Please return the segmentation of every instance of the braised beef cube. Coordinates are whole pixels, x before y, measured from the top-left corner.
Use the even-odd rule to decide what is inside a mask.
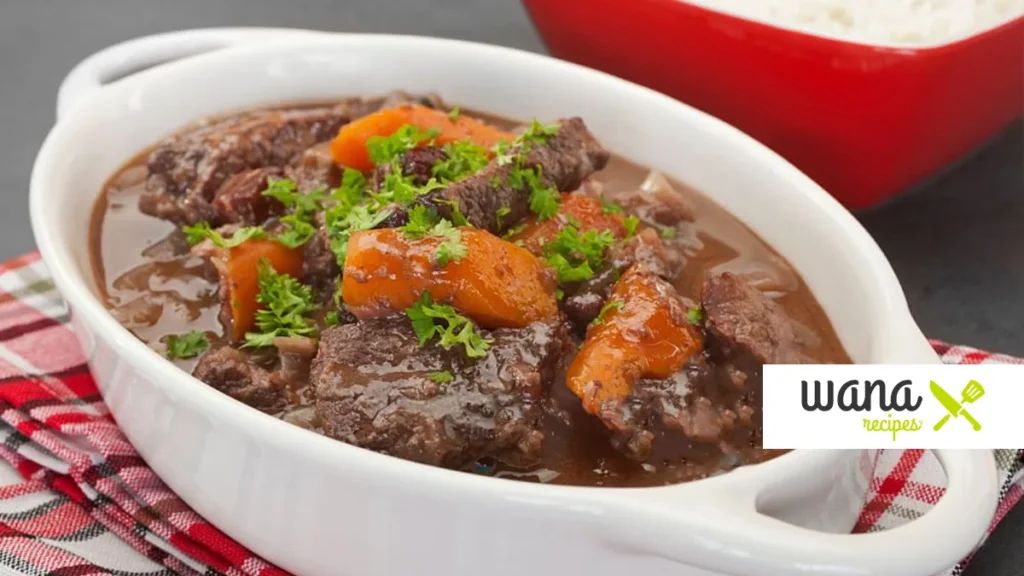
[[[366,110],[366,104],[358,100],[350,100],[332,107],[279,111],[261,111],[221,121],[174,137],[157,148],[149,157],[146,189],[140,199],[140,208],[143,212],[181,224],[192,224],[204,220],[221,223],[212,203],[216,192],[231,176],[250,169],[274,166],[285,166],[304,150],[334,137],[341,125]]]
[[[446,189],[428,195],[426,199],[438,207],[442,216],[451,219],[455,205],[473,226],[498,234],[515,225],[529,214],[529,200],[531,191],[528,186],[514,187],[508,179],[515,166],[500,163],[497,158],[475,175],[450,184]],[[597,141],[579,117],[560,121],[559,131],[542,144],[533,144],[525,155],[523,167],[540,170],[540,183],[560,191],[576,190],[588,175],[605,168],[611,155]],[[496,216],[499,210],[508,208],[500,223]]]
[[[604,268],[600,269],[589,279],[580,283],[571,294],[567,294],[561,304],[562,310],[581,334],[597,318],[606,302],[622,272],[624,268],[609,262]]]
[[[782,307],[756,288],[734,274],[724,273],[707,280],[702,289],[701,297],[705,326],[709,339],[709,347],[723,357],[741,360],[745,357],[759,364],[788,364],[809,362],[800,347],[801,343],[795,331],[793,323]]]
[[[537,457],[543,436],[539,428],[543,402],[556,375],[568,338],[563,326],[538,323],[522,329],[498,329],[486,335],[494,339],[485,358],[471,360],[458,350],[445,351],[432,342],[422,347],[406,318],[358,322],[324,330],[310,378],[315,389],[317,414],[326,435],[355,445],[410,460],[455,468],[484,456],[507,457],[520,461]]]
[[[440,147],[432,146],[411,149],[398,157],[398,163],[402,170],[403,176],[409,177],[415,186],[423,186],[433,177],[432,169],[435,164],[446,159],[447,155]],[[387,175],[391,173],[392,168],[390,164],[377,165],[371,176],[370,185],[375,190],[379,190]]]
[[[319,302],[325,302],[335,295],[340,278],[341,270],[337,262],[337,256],[331,248],[331,244],[325,228],[323,214],[318,217],[318,228],[316,234],[303,245],[303,281],[312,286]]]
[[[258,358],[228,346],[224,346],[202,356],[194,370],[193,375],[210,386],[252,407],[267,413],[275,413],[284,409],[288,403],[288,392],[284,381],[275,374],[260,364]]]
[[[329,141],[312,147],[308,149],[296,158],[294,162],[285,169],[287,178],[296,183],[296,187],[299,192],[306,193],[324,188],[332,189],[340,185],[342,177],[342,170],[334,161],[330,152]]]
[[[652,463],[710,459],[736,445],[749,445],[761,425],[756,406],[760,405],[760,375],[743,372],[731,365],[709,363],[704,356],[695,356],[681,371],[663,380],[645,379],[636,383],[628,399],[618,408],[619,414],[628,425],[613,436],[613,443],[630,459]]]
[[[246,226],[259,225],[272,216],[280,215],[285,208],[278,200],[262,195],[268,187],[270,179],[284,178],[284,170],[278,166],[254,169],[234,175],[225,182],[215,194],[214,205],[220,222],[241,224]]]

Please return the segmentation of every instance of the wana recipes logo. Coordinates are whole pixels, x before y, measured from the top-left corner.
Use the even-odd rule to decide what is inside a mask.
[[[911,365],[765,365],[763,377],[763,446],[773,449],[824,448],[1004,448],[1021,445],[1024,440],[1024,423],[1012,411],[1024,398],[1024,366],[994,365],[975,366]]]

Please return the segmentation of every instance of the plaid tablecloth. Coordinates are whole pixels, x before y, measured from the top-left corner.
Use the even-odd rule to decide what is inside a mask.
[[[33,253],[0,265],[0,574],[81,576],[97,574],[136,575],[190,574],[263,575],[285,574],[218,531],[176,497],[145,464],[118,429],[98,393],[73,334],[67,325],[68,314],[37,254]],[[929,452],[919,450],[882,451],[869,496],[855,531],[875,531],[894,527],[925,514],[944,494],[945,475]],[[996,450],[1001,499],[992,528],[1024,494],[1024,451]],[[933,345],[946,363],[1024,363],[1019,359],[933,341]],[[947,572],[951,575],[960,574],[966,562]]]

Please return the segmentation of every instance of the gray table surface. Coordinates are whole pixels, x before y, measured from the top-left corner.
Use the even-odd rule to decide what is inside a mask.
[[[335,0],[0,0],[0,211],[0,261],[34,248],[26,211],[28,182],[34,156],[53,120],[54,99],[60,79],[81,58],[108,45],[140,35],[198,26],[285,26],[341,31],[407,33],[453,37],[543,52],[543,46],[518,2],[511,0],[377,0],[365,2]],[[884,206],[858,215],[891,261],[905,289],[916,319],[929,337],[1024,356],[1024,242],[1024,128],[1018,122],[964,162]],[[1024,507],[1018,507],[1003,523],[972,563],[967,576],[1018,576],[1024,572],[1024,550],[1017,544],[1024,536]]]

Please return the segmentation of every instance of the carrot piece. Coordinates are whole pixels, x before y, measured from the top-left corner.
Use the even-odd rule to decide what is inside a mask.
[[[566,374],[567,385],[582,401],[583,407],[588,413],[600,416],[602,406],[609,402],[621,401],[629,395],[635,382],[641,378],[667,378],[680,370],[688,358],[702,349],[699,333],[687,319],[687,311],[671,286],[652,272],[635,265],[619,280],[598,323],[589,328],[586,340]]]
[[[443,238],[429,236],[415,240],[405,239],[398,229],[383,229],[357,232],[349,240],[342,283],[343,298],[349,310],[360,320],[402,313],[416,302],[424,291],[429,291],[434,301],[449,303],[457,310],[485,328],[522,327],[532,322],[557,315],[556,282],[552,271],[539,259],[524,249],[479,229],[463,226],[460,230],[462,244],[466,245],[466,256],[440,267],[435,253]]]
[[[230,309],[230,335],[235,340],[240,340],[254,326],[256,310],[259,306],[256,299],[259,292],[257,273],[257,263],[265,257],[276,272],[285,273],[297,278],[302,274],[303,259],[301,249],[291,249],[271,240],[250,240],[230,249],[221,269],[221,284],[222,296]],[[228,320],[227,310],[221,315]]]
[[[536,216],[532,214],[524,221],[525,227],[510,238],[513,242],[517,241],[525,248],[534,254],[541,255],[545,244],[555,239],[558,233],[571,222],[575,222],[581,232],[589,230],[609,230],[619,239],[626,238],[627,231],[622,214],[614,213],[605,213],[604,206],[599,200],[581,193],[563,193],[558,213],[553,217],[539,223]]]
[[[367,171],[373,168],[366,146],[367,141],[374,136],[386,137],[392,135],[402,126],[408,124],[423,130],[433,129],[438,132],[435,142],[442,144],[458,141],[468,140],[488,149],[500,141],[512,141],[516,136],[464,115],[452,120],[448,113],[419,105],[407,104],[381,110],[343,125],[330,145],[332,157],[338,164],[359,170]]]

